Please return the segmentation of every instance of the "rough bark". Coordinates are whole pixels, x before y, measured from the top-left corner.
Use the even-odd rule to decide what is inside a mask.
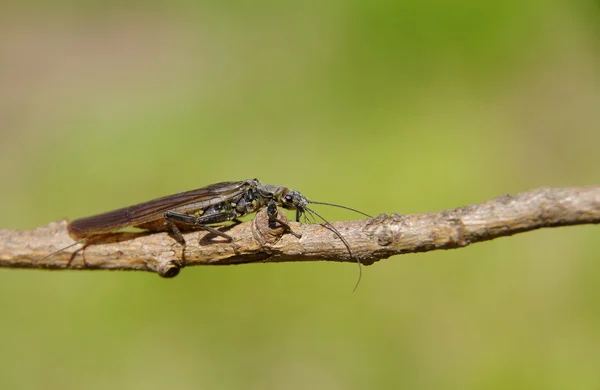
[[[355,262],[356,260],[336,234],[324,225],[288,222],[294,231],[303,234],[299,240],[279,226],[271,226],[263,209],[252,221],[220,228],[235,239],[235,245],[218,236],[202,231],[184,234],[187,246],[178,245],[167,233],[116,233],[97,237],[49,256],[48,255],[74,243],[66,231],[67,221],[61,221],[31,230],[0,230],[0,266],[14,268],[134,270],[152,271],[166,277],[176,276],[184,266],[201,265],[225,265],[262,262],[314,261],[318,260]],[[380,215],[376,218],[332,223],[347,241],[352,251],[365,266],[394,255],[464,247],[470,244],[541,228],[600,223],[600,186],[589,187],[553,189],[543,188],[511,196],[505,195],[483,203],[433,213],[404,215]]]

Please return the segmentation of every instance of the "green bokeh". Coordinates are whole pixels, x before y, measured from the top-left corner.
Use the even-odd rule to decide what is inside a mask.
[[[348,205],[372,214],[429,212],[469,204],[542,186],[574,186],[600,183],[600,61],[597,1],[414,1],[359,2],[153,2],[124,6],[119,1],[82,5],[77,2],[28,2],[6,7],[0,18],[0,137],[2,228],[32,228],[58,219],[80,217],[220,181],[253,178],[298,189],[311,198]],[[0,270],[0,332],[0,388],[88,389],[317,388],[595,389],[600,386],[597,369],[600,358],[600,268],[597,227],[585,226],[527,233],[458,250],[392,257],[365,269],[358,292],[351,294],[357,267],[348,264],[310,263],[185,269],[175,280],[164,280],[152,274],[116,272],[59,272]],[[343,210],[321,208],[331,220],[357,218]]]

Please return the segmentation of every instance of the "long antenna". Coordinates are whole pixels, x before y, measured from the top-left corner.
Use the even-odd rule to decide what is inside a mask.
[[[355,258],[357,262],[359,270],[359,276],[357,281],[352,291],[355,292],[362,278],[362,270],[361,263],[357,255],[353,253],[350,246],[346,240],[336,228],[331,225],[329,221],[313,210],[307,207],[303,208],[310,213],[315,215],[323,220],[327,224],[323,226],[334,232],[341,240],[344,244],[348,250],[351,256]],[[311,202],[314,203],[329,205],[326,203]],[[366,214],[359,212],[360,213],[366,215]],[[339,206],[345,208],[347,207]],[[347,209],[354,210],[349,208]]]
[[[363,215],[367,217],[372,218],[372,216],[358,210],[348,207],[336,204],[324,202],[313,201],[309,200],[309,203],[312,204],[318,204],[332,206],[349,210]]]

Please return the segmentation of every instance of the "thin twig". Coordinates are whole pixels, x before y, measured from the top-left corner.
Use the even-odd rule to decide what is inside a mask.
[[[282,229],[269,226],[267,214],[262,209],[252,221],[229,227],[223,227],[235,240],[235,246],[219,237],[202,231],[184,234],[187,244],[185,248],[178,244],[166,233],[115,233],[92,240],[85,245],[78,245],[44,259],[44,257],[73,243],[66,230],[67,221],[61,221],[31,230],[0,230],[0,266],[14,268],[140,270],[156,272],[165,277],[175,276],[183,266],[202,265],[224,265],[261,262],[313,261],[317,260],[355,262],[340,238],[325,227],[318,224],[289,223],[293,230],[302,234],[300,240]],[[405,215],[380,215],[373,219],[331,223],[344,237],[363,264],[368,265],[393,255],[463,247],[471,244],[540,228],[600,223],[600,186],[554,189],[542,188],[511,196],[505,195],[484,203],[432,213]]]

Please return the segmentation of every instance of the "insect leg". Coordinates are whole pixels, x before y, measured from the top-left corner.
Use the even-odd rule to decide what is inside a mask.
[[[186,245],[185,240],[180,230],[174,222],[173,223],[172,217],[166,215],[166,212],[164,217],[167,225],[172,234],[172,237],[180,244],[184,246]]]
[[[225,222],[233,219],[237,215],[233,212],[221,212],[198,217],[168,211],[164,213],[164,217],[176,240],[183,245],[185,245],[185,241],[181,232],[176,225],[176,223],[193,227],[213,233],[226,239],[232,243],[234,238],[218,230],[206,225],[207,224]]]
[[[280,224],[285,227],[288,232],[295,236],[295,237],[301,239],[302,235],[293,231],[289,225],[285,222],[281,220],[277,217],[278,212],[277,214],[278,209],[277,208],[277,203],[272,199],[268,202],[267,209],[267,214],[270,222],[276,222]]]

